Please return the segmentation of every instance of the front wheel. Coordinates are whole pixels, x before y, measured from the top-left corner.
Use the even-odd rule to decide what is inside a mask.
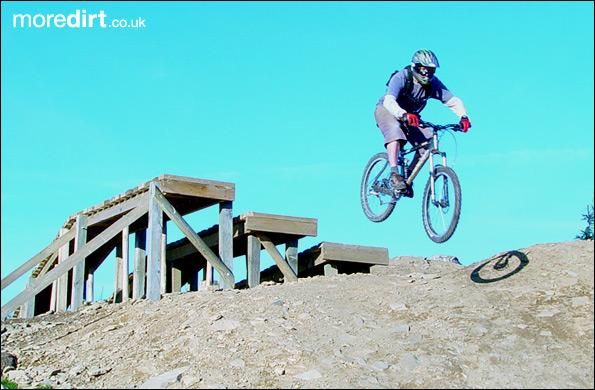
[[[370,158],[364,170],[360,188],[360,199],[362,208],[364,213],[369,220],[373,222],[381,222],[387,219],[394,210],[396,201],[390,181],[390,167],[388,161],[387,153],[382,152],[376,154]]]
[[[429,178],[424,190],[422,205],[422,217],[424,229],[431,240],[437,243],[441,243],[447,241],[453,234],[457,226],[459,220],[461,208],[461,190],[460,183],[456,174],[451,168],[442,166],[437,166],[434,171],[434,191],[432,194],[432,177]]]

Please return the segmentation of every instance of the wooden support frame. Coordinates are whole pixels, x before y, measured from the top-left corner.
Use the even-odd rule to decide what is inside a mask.
[[[59,277],[66,273],[91,253],[110,240],[124,228],[134,222],[148,212],[148,202],[142,202],[137,207],[126,214],[96,237],[94,238],[68,258],[46,274],[39,278],[39,282],[34,286],[30,286],[7,303],[1,309],[1,318],[4,319],[11,312],[25,302],[33,297]],[[71,238],[74,236],[74,232],[71,228],[72,235]],[[71,235],[69,231],[65,236]]]
[[[222,260],[218,257],[213,252],[195,232],[192,228],[182,217],[166,198],[156,185],[151,186],[155,190],[150,193],[158,205],[177,226],[199,252],[219,273],[225,286],[234,286],[235,284],[233,273]]]

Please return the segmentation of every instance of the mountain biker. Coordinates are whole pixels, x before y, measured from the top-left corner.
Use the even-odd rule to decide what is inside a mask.
[[[405,196],[413,196],[412,190],[406,193],[407,185],[404,179],[399,173],[397,167],[397,159],[400,148],[408,141],[413,145],[417,145],[432,137],[432,130],[419,125],[420,112],[424,109],[430,97],[439,100],[453,111],[459,118],[459,124],[463,132],[467,132],[471,126],[465,107],[461,99],[453,95],[434,74],[439,65],[437,57],[431,50],[421,49],[413,54],[410,65],[399,71],[394,72],[387,83],[386,93],[378,101],[374,113],[376,122],[384,137],[384,144],[387,151],[389,163],[391,170],[391,182],[395,190],[404,191]],[[425,153],[425,149],[418,150],[407,170],[412,170],[421,156]]]

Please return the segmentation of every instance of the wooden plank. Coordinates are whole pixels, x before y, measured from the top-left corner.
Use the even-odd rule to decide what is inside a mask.
[[[83,303],[84,286],[85,258],[80,263],[74,266],[73,273],[71,303],[71,310],[73,311],[78,309]],[[76,231],[75,238],[75,252],[84,246],[87,240],[87,217],[83,214],[77,214],[75,227]]]
[[[133,282],[133,299],[139,299],[143,297],[145,293],[146,262],[146,230],[140,230],[135,233],[135,252],[134,259]]]
[[[122,252],[121,256],[122,260],[122,278],[121,282],[122,290],[122,302],[128,301],[129,297],[129,226],[125,226],[122,232]]]
[[[70,229],[68,232],[60,236],[49,245],[4,278],[1,281],[1,291],[40,262],[49,256],[58,251],[58,249],[73,238],[75,234],[74,229]]]
[[[321,255],[315,264],[316,265],[320,264],[326,261],[345,261],[371,264],[388,265],[388,248],[352,245],[328,242],[323,242],[321,246]]]
[[[261,244],[259,240],[256,236],[252,235],[248,235],[247,240],[247,252],[246,256],[247,268],[247,278],[248,286],[251,288],[258,286],[260,283],[260,262]]]
[[[297,276],[289,265],[281,255],[269,237],[262,233],[257,233],[256,235],[265,249],[273,259],[285,277],[285,281],[297,281]]]
[[[219,204],[219,237],[218,241],[219,257],[229,270],[233,272],[233,220],[232,201],[224,201]],[[228,285],[224,278],[221,288],[226,289],[230,289],[234,288],[234,285]]]
[[[234,286],[234,277],[232,271],[221,261],[195,232],[190,225],[186,222],[165,197],[158,188],[155,187],[155,193],[154,197],[161,208],[178,227],[182,232],[203,256],[217,270],[227,286]]]
[[[160,299],[161,295],[161,243],[163,227],[163,212],[156,199],[156,191],[158,191],[155,182],[151,182],[149,190],[149,211],[147,235],[147,275],[146,298],[151,301],[156,301]]]
[[[66,272],[58,279],[57,288],[57,301],[56,312],[62,312],[66,311],[67,307],[68,280],[68,272]],[[69,256],[69,243],[67,243],[58,249],[58,265],[66,260]],[[68,230],[64,228],[60,228],[60,235],[66,234]]]
[[[169,193],[204,198],[213,199],[219,201],[233,201],[235,196],[235,185],[232,183],[228,183],[208,180],[169,175],[163,175],[158,178],[159,187],[162,193],[169,194]]]
[[[4,305],[1,309],[1,318],[3,319],[11,312],[19,306],[41,291],[59,277],[66,273],[91,253],[109,241],[125,227],[136,221],[148,211],[148,202],[140,204],[137,208],[125,215],[90,241],[67,259],[58,265],[46,274],[41,277],[38,283],[34,286],[30,286]]]
[[[245,220],[245,232],[250,233],[259,231],[266,232],[270,232],[302,236],[317,236],[317,220],[312,218],[295,217],[261,213],[249,212],[240,217]]]

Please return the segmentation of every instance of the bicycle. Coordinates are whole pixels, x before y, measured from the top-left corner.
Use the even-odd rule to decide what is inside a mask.
[[[382,222],[390,216],[400,198],[407,195],[407,191],[412,191],[412,182],[429,159],[429,177],[423,192],[422,205],[422,218],[424,229],[431,240],[437,243],[442,243],[448,240],[454,232],[459,221],[461,208],[461,187],[458,177],[453,169],[447,166],[446,154],[439,149],[439,133],[443,131],[462,131],[459,124],[436,125],[429,122],[419,120],[422,126],[432,128],[432,137],[420,144],[406,149],[401,147],[397,161],[398,169],[407,184],[407,189],[399,191],[393,189],[390,179],[390,169],[387,152],[380,152],[371,157],[365,167],[360,188],[360,200],[365,215],[371,222]],[[425,152],[419,159],[417,163],[409,173],[407,155],[414,153],[423,148],[427,148]],[[435,164],[434,159],[438,154],[442,159],[442,163]]]

